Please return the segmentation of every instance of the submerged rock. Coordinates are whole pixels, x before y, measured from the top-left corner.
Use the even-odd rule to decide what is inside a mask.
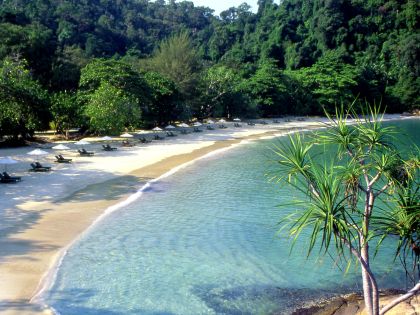
[[[323,301],[327,301],[343,292],[338,292],[335,290],[316,290],[304,288],[284,288],[266,285],[248,286],[242,286],[227,288],[223,288],[216,286],[204,285],[194,287],[193,294],[197,296],[211,309],[218,314],[234,315],[275,314],[300,314],[295,311],[309,305],[307,301],[313,301],[312,306]]]

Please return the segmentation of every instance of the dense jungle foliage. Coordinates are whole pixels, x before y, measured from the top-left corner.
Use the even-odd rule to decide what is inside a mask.
[[[420,40],[419,26],[420,2],[413,0],[284,0],[277,4],[270,0],[259,0],[257,13],[252,13],[246,3],[215,16],[210,8],[194,6],[192,2],[131,0],[0,0],[0,136],[29,137],[37,130],[52,126],[62,133],[70,127],[80,127],[98,133],[113,132],[142,126],[148,127],[173,121],[212,116],[247,117],[318,114],[339,104],[354,100],[383,103],[389,112],[401,112],[420,108],[419,50]]]

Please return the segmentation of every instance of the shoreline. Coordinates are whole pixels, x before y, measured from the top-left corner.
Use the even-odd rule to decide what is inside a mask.
[[[51,200],[30,202],[19,206],[21,210],[34,212],[40,214],[39,221],[16,233],[4,241],[0,239],[0,282],[5,290],[0,290],[0,314],[4,315],[27,314],[54,314],[45,304],[31,303],[42,289],[55,266],[68,248],[110,207],[117,205],[123,202],[150,181],[161,176],[175,168],[194,161],[217,150],[230,148],[244,141],[251,141],[263,138],[271,138],[297,130],[320,128],[321,124],[313,121],[303,123],[298,126],[272,125],[266,130],[261,130],[242,136],[208,142],[185,153],[178,154],[174,153],[152,164],[137,168],[124,174],[120,174],[109,179],[90,184],[75,191],[70,190],[68,196],[60,196]],[[24,255],[16,255],[10,254],[21,244],[23,248]],[[118,188],[117,195],[103,200],[104,196],[112,195],[114,187]]]
[[[14,298],[3,298],[4,294],[0,293],[0,314],[8,315],[17,314],[54,314],[43,304],[32,303],[42,301],[39,296],[54,281],[51,277],[59,267],[58,263],[64,258],[67,250],[76,242],[93,226],[107,214],[109,208],[116,207],[141,190],[148,183],[170,173],[168,177],[174,172],[193,163],[197,160],[220,150],[232,148],[242,142],[275,137],[292,132],[323,128],[322,122],[309,121],[298,126],[287,127],[287,124],[273,125],[265,131],[223,140],[211,141],[188,152],[179,154],[174,153],[156,162],[130,171],[99,182],[92,183],[75,191],[70,191],[68,195],[46,201],[37,201],[30,204],[31,210],[42,214],[38,222],[18,233],[18,239],[30,243],[40,244],[42,248],[31,248],[23,255],[11,255],[3,261],[3,251],[0,251],[0,280],[15,293]],[[0,245],[13,248],[13,244],[7,244],[0,239]],[[113,192],[114,188],[118,188],[118,193]],[[25,209],[25,205],[19,208]]]
[[[43,298],[43,293],[51,289],[55,282],[56,276],[60,268],[62,261],[65,257],[69,249],[87,233],[109,215],[140,199],[146,189],[153,183],[167,177],[171,176],[181,170],[192,165],[198,161],[234,148],[243,143],[260,139],[273,132],[268,132],[261,135],[261,138],[251,139],[245,139],[231,140],[229,144],[224,145],[215,149],[211,148],[217,144],[197,150],[202,150],[205,152],[202,156],[199,152],[197,157],[189,161],[188,157],[195,156],[194,151],[188,154],[187,161],[178,165],[155,178],[148,181],[139,187],[138,191],[133,194],[127,194],[127,198],[118,203],[112,205],[107,208],[81,233],[66,246],[61,249],[57,259],[50,269],[46,273],[43,278],[40,282],[38,288],[29,302],[48,307]],[[152,165],[144,168],[152,168],[156,165]],[[155,164],[164,163],[168,161],[161,161]],[[141,172],[142,169],[139,169],[134,172]],[[177,156],[172,157],[177,159]],[[272,138],[271,136],[266,138]]]
[[[348,315],[368,315],[365,309],[363,294],[359,292],[360,293],[351,293],[337,296],[318,303],[308,303],[293,312],[291,315],[341,315],[339,314]],[[409,315],[407,314],[415,315],[420,313],[420,299],[418,296],[414,296],[409,299],[399,304],[387,312],[388,315]],[[405,292],[401,290],[388,289],[386,290],[380,291],[380,307],[382,307]]]

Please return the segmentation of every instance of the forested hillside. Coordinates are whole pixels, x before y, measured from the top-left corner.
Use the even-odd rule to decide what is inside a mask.
[[[181,119],[239,115],[245,117],[270,116],[286,114],[318,114],[343,102],[347,104],[355,100],[382,103],[391,111],[400,112],[419,108],[420,66],[419,2],[415,0],[285,0],[277,4],[270,0],[259,0],[258,13],[252,13],[246,4],[225,11],[217,18],[209,8],[195,7],[192,2],[130,0],[2,0],[0,10],[0,135],[28,136],[35,130],[52,126],[61,131],[78,125],[95,132],[117,132],[121,129],[155,125]],[[119,112],[118,124],[108,121],[112,112]]]

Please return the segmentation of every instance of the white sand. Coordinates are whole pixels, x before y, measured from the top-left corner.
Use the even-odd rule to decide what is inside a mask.
[[[0,149],[0,157],[10,156],[20,162],[7,166],[7,170],[11,175],[22,176],[22,182],[14,185],[0,185],[0,197],[1,203],[0,216],[6,215],[7,220],[0,220],[0,231],[5,228],[14,226],[18,223],[19,209],[27,203],[38,201],[54,200],[62,198],[91,184],[102,182],[109,179],[126,174],[132,171],[155,163],[172,156],[188,153],[200,148],[206,147],[218,141],[243,138],[250,136],[278,130],[278,135],[282,134],[281,130],[294,127],[302,128],[314,124],[310,122],[295,122],[290,123],[249,126],[242,124],[243,128],[234,128],[232,124],[224,123],[230,128],[226,129],[206,130],[200,133],[190,133],[186,135],[180,134],[176,137],[168,137],[164,140],[153,141],[147,144],[138,144],[133,147],[121,147],[120,141],[111,141],[109,145],[118,147],[118,151],[106,152],[101,150],[103,143],[94,138],[84,138],[92,144],[83,147],[88,151],[94,151],[95,155],[91,157],[80,157],[77,151],[80,147],[71,142],[61,142],[72,149],[63,151],[50,149],[44,149],[49,155],[35,157],[26,154],[35,148],[28,147],[13,149]],[[37,160],[45,166],[52,166],[53,171],[44,173],[38,172],[28,172],[31,163]],[[61,154],[66,158],[73,158],[73,164],[54,163],[56,154]],[[4,171],[4,165],[0,169]]]

